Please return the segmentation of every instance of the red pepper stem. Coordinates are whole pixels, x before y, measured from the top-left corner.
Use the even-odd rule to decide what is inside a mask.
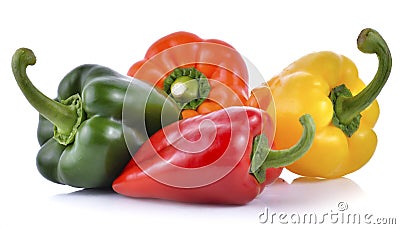
[[[253,150],[251,160],[250,173],[253,174],[259,183],[263,183],[266,177],[265,173],[267,168],[277,168],[287,166],[293,163],[303,156],[311,147],[315,136],[316,127],[313,119],[311,115],[307,114],[301,116],[299,120],[303,127],[303,131],[302,135],[300,139],[295,145],[288,149],[278,150],[274,150],[269,148],[268,144],[268,140],[266,136],[262,134],[257,136],[256,137],[253,144]]]
[[[377,55],[379,62],[379,67],[373,79],[361,92],[354,96],[348,93],[337,93],[335,100],[333,100],[334,104],[334,110],[335,112],[333,121],[335,125],[342,129],[349,137],[357,130],[359,125],[360,113],[364,110],[374,101],[381,91],[388,79],[391,71],[392,61],[390,51],[385,41],[377,31],[369,28],[362,30],[357,40],[358,49],[364,53],[370,54],[374,53]]]
[[[299,120],[303,127],[303,132],[301,137],[299,141],[295,145],[288,149],[280,150],[273,150],[271,149],[266,159],[265,163],[267,164],[267,168],[275,168],[287,166],[293,163],[304,155],[308,151],[312,144],[315,136],[315,124],[311,115],[307,114],[302,116]]]
[[[36,58],[34,54],[30,49],[20,48],[14,53],[12,60],[12,69],[16,80],[19,87],[28,101],[38,112],[52,123],[55,127],[54,138],[61,144],[66,145],[72,142],[78,127],[82,120],[83,112],[81,100],[79,95],[74,95],[64,101],[58,102],[49,98],[38,90],[32,83],[27,76],[26,69],[28,65],[34,65],[36,62]]]

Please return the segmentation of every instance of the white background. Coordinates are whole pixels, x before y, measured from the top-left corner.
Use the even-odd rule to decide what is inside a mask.
[[[220,225],[235,225],[265,228],[271,227],[296,228],[309,225],[282,224],[276,219],[273,223],[259,224],[259,214],[267,209],[271,213],[284,213],[288,214],[305,212],[318,214],[321,218],[324,213],[353,213],[374,215],[371,221],[378,217],[397,217],[397,225],[372,225],[368,228],[400,228],[398,173],[400,159],[398,146],[400,125],[398,111],[400,92],[399,62],[400,38],[398,22],[400,18],[396,1],[229,1],[204,0],[200,1],[155,1],[151,0],[141,1],[28,1],[13,0],[0,2],[0,87],[1,108],[0,201],[0,228],[75,228],[92,227],[134,228],[153,225],[191,228],[199,226]],[[39,147],[36,140],[37,114],[24,98],[13,77],[10,65],[12,55],[17,48],[24,47],[32,48],[37,57],[37,64],[29,68],[28,73],[33,83],[49,97],[55,97],[58,83],[65,74],[80,64],[93,63],[104,65],[125,74],[132,64],[143,57],[148,47],[157,39],[170,33],[182,30],[195,33],[203,38],[218,38],[231,44],[257,67],[266,80],[278,73],[291,62],[308,53],[316,51],[330,50],[347,56],[355,62],[359,69],[360,76],[366,83],[371,80],[377,68],[376,56],[359,53],[356,47],[356,38],[361,30],[366,27],[374,28],[384,36],[392,51],[393,65],[391,77],[378,99],[381,109],[380,118],[375,128],[379,139],[377,150],[369,163],[360,170],[341,179],[316,182],[292,182],[297,176],[286,171],[281,176],[288,183],[280,182],[267,189],[255,200],[247,205],[238,207],[184,204],[154,200],[141,200],[123,197],[114,193],[82,191],[49,182],[40,176],[36,169],[35,158]],[[333,224],[327,219],[322,228],[331,227],[356,226],[338,223]],[[342,212],[337,209],[340,202],[347,204],[348,209]]]

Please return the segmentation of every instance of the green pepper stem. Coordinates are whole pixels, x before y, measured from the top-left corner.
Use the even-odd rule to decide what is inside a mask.
[[[270,149],[268,145],[268,140],[266,136],[262,134],[257,136],[256,137],[253,144],[253,150],[251,160],[250,173],[252,173],[258,181],[259,183],[263,183],[266,178],[266,168],[277,168],[286,166],[292,164],[300,158],[309,150],[312,145],[315,135],[316,129],[314,121],[311,115],[306,114],[301,116],[299,120],[303,128],[303,132],[301,137],[298,142],[289,149],[277,150]]]
[[[12,60],[12,68],[14,76],[21,91],[29,102],[38,112],[52,123],[55,127],[55,136],[56,134],[63,140],[57,139],[60,143],[65,145],[70,143],[73,139],[76,130],[74,130],[81,122],[82,111],[80,97],[76,95],[62,103],[56,101],[49,98],[37,89],[28,78],[26,71],[27,65],[34,65],[36,62],[36,58],[34,54],[30,49],[24,48],[20,48],[14,53]]]
[[[357,40],[358,49],[362,52],[370,54],[374,53],[377,55],[379,62],[379,67],[372,81],[359,93],[355,96],[338,96],[335,106],[335,113],[340,122],[345,124],[349,123],[373,102],[379,94],[387,81],[391,71],[392,61],[390,51],[385,41],[377,31],[369,28],[362,30]]]

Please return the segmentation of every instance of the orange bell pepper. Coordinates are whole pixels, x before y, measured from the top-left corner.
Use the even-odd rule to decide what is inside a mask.
[[[163,90],[174,98],[176,102],[180,104],[184,110],[189,109],[197,112],[182,112],[183,118],[193,116],[197,114],[205,114],[223,108],[236,105],[240,106],[245,104],[249,96],[247,67],[240,54],[229,44],[223,41],[214,39],[203,39],[194,34],[186,32],[175,32],[164,37],[152,44],[145,55],[144,59],[139,61],[132,65],[128,72],[128,75],[145,81]]]

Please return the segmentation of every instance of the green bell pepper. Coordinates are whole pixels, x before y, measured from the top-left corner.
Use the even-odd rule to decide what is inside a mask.
[[[40,92],[31,82],[26,73],[27,66],[36,64],[36,57],[32,51],[22,47],[16,51],[12,60],[12,69],[16,80],[21,90],[29,102],[40,114],[37,136],[41,147],[37,156],[36,164],[39,171],[44,177],[51,181],[76,187],[89,188],[104,188],[111,187],[112,181],[118,176],[137,149],[154,133],[163,126],[179,120],[180,107],[162,91],[137,79],[124,76],[108,68],[97,65],[83,65],[74,69],[63,78],[58,87],[58,97],[54,100],[49,98]],[[125,140],[125,136],[129,137],[129,151]]]

